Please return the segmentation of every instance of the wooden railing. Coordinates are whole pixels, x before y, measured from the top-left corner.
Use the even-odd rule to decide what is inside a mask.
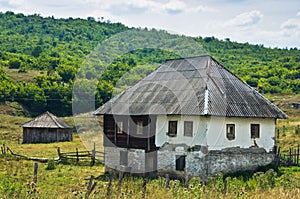
[[[275,159],[274,161],[277,166],[300,166],[300,143],[298,146],[292,147],[288,150],[286,150],[282,151],[280,147],[275,147]]]

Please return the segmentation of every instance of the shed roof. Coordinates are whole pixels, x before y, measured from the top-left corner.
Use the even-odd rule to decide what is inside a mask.
[[[72,128],[72,126],[71,126],[51,113],[47,111],[47,112],[44,113],[29,121],[23,124],[22,127],[31,128]]]
[[[153,72],[133,86],[113,98],[94,112],[97,115],[109,114],[120,115],[143,115],[147,114],[159,115],[163,114],[172,115],[204,115],[234,117],[249,117],[272,118],[287,118],[286,114],[256,91],[256,90],[245,83],[209,55],[202,56],[169,60],[162,64]]]

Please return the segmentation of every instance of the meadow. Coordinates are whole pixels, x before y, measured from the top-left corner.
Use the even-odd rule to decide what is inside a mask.
[[[8,112],[0,114],[1,121],[0,128],[0,146],[4,144],[10,148],[16,153],[32,157],[41,157],[50,159],[48,163],[38,163],[38,168],[37,183],[33,183],[34,179],[33,175],[34,165],[35,162],[18,158],[9,154],[0,154],[0,198],[87,198],[86,194],[90,176],[95,176],[95,186],[88,198],[191,198],[299,198],[300,194],[300,167],[261,168],[256,172],[242,172],[232,175],[224,175],[220,174],[204,183],[200,178],[191,178],[187,187],[183,179],[179,180],[170,180],[169,188],[166,188],[166,179],[161,177],[156,179],[146,178],[146,187],[144,178],[140,177],[125,176],[120,187],[118,175],[113,176],[112,183],[110,185],[110,176],[104,173],[104,166],[98,162],[94,166],[90,166],[87,162],[57,164],[50,160],[57,157],[57,148],[60,147],[63,152],[71,152],[78,148],[78,150],[86,150],[86,146],[78,133],[73,133],[73,142],[63,142],[44,144],[21,144],[20,139],[22,135],[22,129],[19,125],[31,119],[23,116],[14,116],[7,113],[16,112],[16,108],[1,104],[1,110]],[[295,129],[300,123],[300,117],[299,110],[289,106],[290,102],[299,99],[299,96],[266,96],[289,115],[289,120],[277,120],[277,129],[279,129],[279,138],[276,143],[285,150],[300,143],[300,135],[295,133]],[[73,124],[73,117],[65,117],[64,120]]]

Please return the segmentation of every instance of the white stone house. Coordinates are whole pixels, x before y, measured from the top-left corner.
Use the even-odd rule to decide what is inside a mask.
[[[185,173],[191,176],[199,176],[205,178],[220,172],[226,173],[254,169],[258,166],[262,166],[271,163],[274,157],[273,150],[275,143],[275,137],[276,119],[281,118],[287,118],[287,115],[255,90],[245,83],[209,55],[171,60],[167,61],[150,74],[135,85],[119,94],[95,111],[96,115],[103,116],[104,134],[105,166],[107,172],[113,169],[123,169],[131,173],[148,174],[161,174],[168,173],[178,175]]]

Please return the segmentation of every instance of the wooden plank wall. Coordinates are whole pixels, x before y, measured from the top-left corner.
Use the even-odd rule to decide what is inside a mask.
[[[128,116],[120,115],[116,116],[112,115],[104,115],[104,134],[106,135],[104,138],[104,146],[115,146],[125,148],[131,148],[144,149],[147,151],[152,151],[156,150],[155,141],[156,116],[143,115],[139,116]],[[137,129],[136,124],[139,120],[143,122],[143,134],[137,134]],[[118,134],[116,125],[118,121],[123,122],[123,134]]]

